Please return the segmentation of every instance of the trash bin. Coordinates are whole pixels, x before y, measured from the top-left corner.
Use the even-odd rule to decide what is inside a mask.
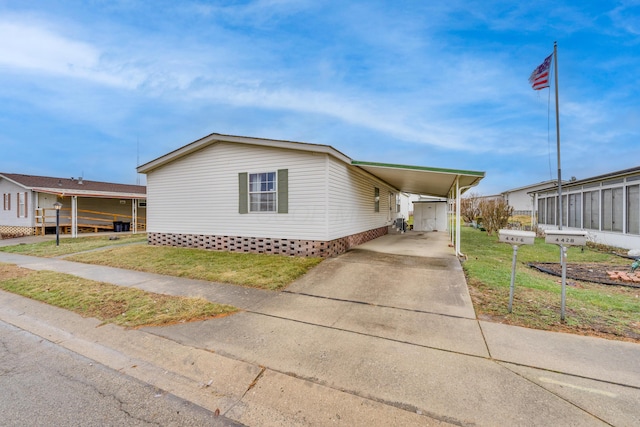
[[[122,222],[122,231],[124,232],[128,232],[130,231],[130,227],[131,223],[129,222]]]
[[[113,228],[114,232],[122,232],[123,230],[123,222],[121,221],[114,221],[113,224]]]

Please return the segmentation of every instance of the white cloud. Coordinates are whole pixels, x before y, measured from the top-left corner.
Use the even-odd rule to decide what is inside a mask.
[[[18,70],[24,70],[69,77],[88,79],[111,85],[127,85],[126,80],[120,77],[100,70],[100,52],[94,47],[89,44],[69,39],[43,28],[28,24],[0,22],[0,32],[3,36],[0,42],[0,64]]]

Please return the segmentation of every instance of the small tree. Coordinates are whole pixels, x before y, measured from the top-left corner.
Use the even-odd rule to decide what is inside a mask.
[[[470,193],[465,197],[460,199],[460,213],[462,218],[464,222],[469,223],[473,222],[477,218],[481,215],[480,208],[479,209],[480,201],[479,196],[475,193]]]
[[[513,214],[513,207],[508,205],[506,201],[502,199],[494,199],[492,200],[482,200],[479,204],[479,208],[483,221],[483,226],[489,235],[507,226],[509,217]]]

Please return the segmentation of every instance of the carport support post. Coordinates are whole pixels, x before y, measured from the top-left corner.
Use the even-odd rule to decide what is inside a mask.
[[[515,284],[516,262],[518,247],[518,245],[513,245],[513,252],[512,267],[510,287],[510,292],[508,308],[508,312],[512,314],[512,309],[514,294]]]

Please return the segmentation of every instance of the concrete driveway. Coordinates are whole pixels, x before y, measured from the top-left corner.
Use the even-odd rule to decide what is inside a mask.
[[[463,425],[605,425],[633,425],[640,422],[640,413],[635,402],[640,395],[633,382],[640,379],[640,371],[636,365],[640,347],[633,344],[615,342],[616,354],[628,365],[617,372],[608,371],[605,364],[581,356],[594,346],[592,341],[582,341],[560,334],[559,340],[546,344],[549,334],[501,325],[493,325],[483,332],[483,323],[477,322],[460,263],[449,246],[447,233],[410,233],[403,235],[388,235],[365,244],[345,254],[325,261],[286,290],[270,297],[252,301],[241,313],[224,318],[145,330],[184,344],[255,364],[289,375],[424,415],[426,420]],[[579,356],[576,361],[564,359],[567,342],[572,356]],[[251,393],[261,393],[262,381]],[[584,375],[584,367],[590,367],[592,374]],[[617,380],[623,377],[632,378],[631,383]],[[497,360],[491,352],[501,354]]]

